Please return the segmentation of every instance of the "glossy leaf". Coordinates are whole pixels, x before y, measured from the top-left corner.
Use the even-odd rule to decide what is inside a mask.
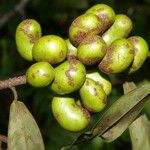
[[[103,116],[97,124],[93,129],[93,135],[96,136],[101,136],[106,133],[117,125],[120,121],[125,120],[129,121],[129,119],[131,116],[131,115],[135,116],[136,112],[135,113],[136,108],[140,109],[139,106],[141,103],[145,103],[150,97],[150,84],[146,84],[142,86],[133,90],[130,92],[124,95],[113,104],[109,109]],[[133,115],[134,112],[135,114]],[[138,112],[139,114],[139,111]]]
[[[15,100],[14,100],[11,105],[10,110],[9,122],[8,133],[8,149],[11,150],[43,150],[45,149],[40,131],[33,117],[27,108],[22,102]]]
[[[117,138],[124,132],[137,116],[141,111],[144,107],[145,103],[144,102],[143,104],[144,98],[142,102],[141,102],[130,110],[125,116],[120,119],[118,123],[115,123],[117,124],[113,126],[115,127],[113,127],[101,136],[105,141],[109,142],[113,141]],[[128,82],[123,85],[124,91],[125,94],[131,91],[136,88],[136,85],[132,82],[128,83]]]

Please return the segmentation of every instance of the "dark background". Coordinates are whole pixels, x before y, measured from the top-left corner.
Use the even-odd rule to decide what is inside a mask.
[[[73,20],[78,16],[85,12],[87,9],[95,4],[101,3],[105,3],[114,8],[116,14],[121,13],[127,14],[133,21],[134,27],[131,35],[139,35],[145,38],[148,43],[150,43],[150,0],[124,0],[126,1],[118,0],[48,0],[21,0],[28,3],[22,7],[18,10],[13,9],[22,1],[16,0],[1,0],[0,3],[0,80],[6,79],[14,76],[24,74],[26,69],[33,63],[26,61],[20,57],[16,49],[15,40],[15,31],[17,26],[23,19],[28,18],[32,18],[37,20],[41,24],[43,35],[52,34],[58,35],[64,38],[68,38],[68,28]],[[33,88],[28,85],[17,86],[18,95],[20,100],[24,102],[35,118],[40,128],[42,135],[44,139],[46,150],[58,150],[63,146],[69,144],[80,133],[75,133],[69,132],[60,127],[52,116],[51,109],[50,105],[52,94],[48,89],[37,89]],[[150,62],[148,58],[142,68],[131,76],[127,76],[123,74],[115,76],[110,76],[113,84],[113,90],[111,94],[108,99],[108,108],[119,96],[123,94],[122,84],[125,80],[129,81],[133,80],[138,84],[144,81],[147,82],[150,78]],[[122,136],[115,141],[111,143],[104,143],[99,137],[91,141],[72,148],[70,149],[77,150],[120,150],[118,149],[127,150],[131,150],[131,145],[130,138],[127,130]],[[12,92],[8,89],[0,90],[0,134],[7,135],[8,118],[9,114],[9,108],[13,98]],[[103,112],[93,115],[92,117],[91,126],[100,117]],[[150,103],[148,103],[143,111],[150,117]],[[7,147],[4,144],[3,147]]]

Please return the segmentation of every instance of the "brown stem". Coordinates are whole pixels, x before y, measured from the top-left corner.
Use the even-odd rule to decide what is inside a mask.
[[[7,137],[3,135],[0,134],[0,142],[7,143]]]
[[[3,89],[13,87],[24,84],[26,84],[26,76],[24,75],[22,76],[16,77],[7,79],[7,80],[0,81],[0,90]]]
[[[4,15],[5,16],[0,17],[0,28],[4,26],[8,21],[18,13],[23,14],[25,13],[25,10],[24,10],[26,6],[29,2],[31,0],[20,0],[20,2],[14,6],[15,7],[11,9],[13,10],[11,10]]]
[[[1,147],[2,141],[3,143],[7,143],[7,137],[5,136],[0,134],[0,150],[3,148]]]

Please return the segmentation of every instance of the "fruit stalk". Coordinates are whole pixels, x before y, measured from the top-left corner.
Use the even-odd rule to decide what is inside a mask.
[[[3,135],[0,134],[0,142],[8,143],[7,142],[7,137]]]
[[[24,75],[16,77],[15,77],[4,80],[0,80],[0,90],[3,89],[4,89],[17,86],[19,85],[26,84],[26,76]]]

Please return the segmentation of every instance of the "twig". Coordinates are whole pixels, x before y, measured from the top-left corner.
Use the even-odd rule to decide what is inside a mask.
[[[0,134],[0,150],[1,150],[1,143],[4,142],[2,143],[7,143],[7,137],[5,136]]]
[[[26,84],[26,76],[24,75],[22,76],[16,77],[7,79],[7,80],[0,81],[0,90],[3,89],[13,87],[24,84]]]
[[[0,141],[6,143],[7,143],[7,137],[3,135],[0,134]]]
[[[0,17],[0,28],[6,24],[9,20],[10,19],[16,15],[17,13],[24,14],[24,10],[26,6],[30,0],[20,0],[20,2],[14,6],[14,8],[4,15],[5,16]]]
[[[14,96],[14,100],[18,100],[18,95],[15,87],[10,87],[10,88],[12,91]]]
[[[134,12],[138,12],[144,14],[146,14],[146,16],[150,15],[150,10],[148,5],[136,5],[129,7],[129,8],[127,12],[129,15],[133,15]]]

